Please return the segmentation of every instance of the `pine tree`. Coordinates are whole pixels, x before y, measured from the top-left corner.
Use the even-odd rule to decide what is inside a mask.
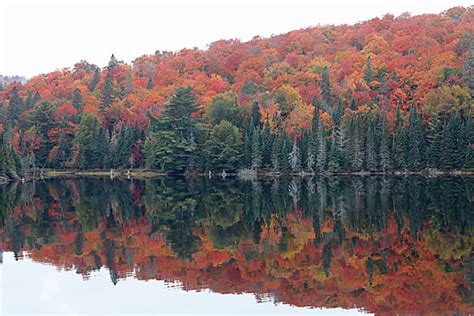
[[[395,170],[401,171],[406,169],[407,143],[407,136],[406,131],[404,127],[403,120],[400,109],[398,105],[396,113],[396,128],[393,140],[393,166]]]
[[[259,129],[254,129],[253,133],[252,134],[252,157],[251,168],[255,170],[261,168],[262,162],[262,155],[261,148],[260,133]]]
[[[367,59],[367,63],[366,68],[364,75],[364,80],[368,83],[372,82],[374,79],[373,72],[371,64],[371,59],[370,55]]]
[[[78,113],[81,113],[83,108],[84,104],[81,92],[81,90],[77,88],[74,90],[72,104],[75,109],[76,109]]]
[[[18,93],[18,89],[15,85],[11,91],[11,95],[9,101],[8,112],[8,116],[9,118],[12,122],[17,120],[23,109],[23,102]]]
[[[331,91],[330,82],[329,71],[328,66],[324,67],[322,75],[321,90],[322,103],[321,104],[323,110],[327,112],[328,112],[331,106]]]
[[[290,172],[290,166],[288,162],[288,156],[290,153],[292,149],[292,144],[291,140],[289,136],[284,129],[280,133],[282,138],[281,139],[282,145],[279,159],[280,163],[280,168],[282,172]]]
[[[420,170],[422,166],[422,162],[420,150],[421,137],[420,124],[417,113],[416,114],[416,109],[415,105],[411,105],[409,116],[408,137],[408,156],[407,163],[409,170],[414,171]]]
[[[100,70],[97,66],[94,71],[93,79],[91,81],[89,85],[89,91],[92,92],[94,91],[96,87],[100,80]]]
[[[275,138],[272,145],[272,152],[271,157],[272,167],[273,171],[277,172],[280,171],[281,164],[280,161],[280,157],[284,140],[282,136],[281,130]]]
[[[108,71],[109,71],[118,66],[118,62],[113,53],[111,56],[107,67]]]
[[[154,84],[151,78],[149,78],[147,84],[146,89],[149,90],[153,90],[154,88]]]
[[[251,116],[251,121],[252,121],[254,126],[257,127],[259,127],[261,123],[261,116],[258,104],[257,102],[254,102],[252,107]]]
[[[318,172],[322,172],[326,171],[327,167],[328,160],[327,149],[327,140],[325,136],[324,127],[323,129],[322,123],[319,127],[318,133],[319,137],[319,146],[317,155],[316,160],[316,165]]]
[[[353,147],[354,151],[352,161],[352,170],[356,171],[360,171],[364,169],[365,158],[365,154],[363,136],[364,136],[359,126],[359,122],[355,122],[354,142],[354,146]]]
[[[260,138],[261,143],[262,163],[262,168],[266,168],[271,166],[271,153],[273,141],[273,135],[270,128],[268,121],[266,121],[261,131]]]
[[[366,157],[366,162],[367,170],[372,171],[376,171],[377,169],[378,163],[378,159],[376,151],[375,128],[373,122],[371,122],[367,123],[369,124],[367,132],[366,149],[367,153]]]
[[[110,72],[110,71],[107,72],[102,92],[100,109],[103,114],[105,110],[105,109],[109,107],[113,102],[113,93],[112,78]]]
[[[466,134],[462,118],[457,111],[450,115],[447,123],[443,141],[443,155],[442,159],[443,167],[447,169],[453,169],[462,168],[465,162],[466,154],[466,146],[464,146]]]
[[[205,145],[205,149],[207,152],[207,156],[210,161],[210,165],[213,170],[221,170],[234,171],[238,169],[241,155],[240,146],[241,146],[240,133],[237,127],[228,122],[223,120],[218,125],[214,126],[210,136]]]
[[[389,137],[390,137],[387,124],[385,117],[383,117],[382,120],[381,133],[380,148],[379,152],[380,160],[380,170],[385,173],[391,170],[391,158],[389,144],[390,146],[390,141]]]
[[[445,126],[445,120],[439,116],[441,115],[436,114],[431,117],[429,128],[429,145],[427,158],[429,166],[433,168],[442,168],[441,162],[443,141]]]
[[[350,108],[353,112],[354,111],[357,109],[356,102],[354,97],[351,98]]]
[[[293,142],[293,144],[292,149],[288,156],[288,163],[292,171],[292,172],[296,173],[301,171],[301,157],[300,150],[298,146],[298,142],[296,138]]]

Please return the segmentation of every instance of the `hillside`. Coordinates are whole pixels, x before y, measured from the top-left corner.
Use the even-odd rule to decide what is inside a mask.
[[[161,52],[136,58],[131,65],[119,61],[113,56],[104,69],[82,60],[70,68],[33,77],[24,84],[11,83],[0,91],[0,131],[9,131],[10,141],[23,158],[23,164],[28,166],[60,168],[125,168],[141,166],[180,172],[191,168],[208,169],[270,168],[297,171],[304,169],[346,171],[402,169],[419,170],[425,167],[455,169],[472,167],[472,121],[474,77],[474,9],[457,7],[437,15],[403,16],[396,17],[389,15],[354,25],[326,25],[294,31],[269,38],[255,37],[252,41],[225,40],[213,42],[207,50],[186,49],[176,52]],[[160,156],[170,148],[174,148],[174,156]],[[206,156],[193,155],[198,147]],[[170,134],[170,130],[179,131],[179,135]],[[442,156],[446,150],[451,156]]]

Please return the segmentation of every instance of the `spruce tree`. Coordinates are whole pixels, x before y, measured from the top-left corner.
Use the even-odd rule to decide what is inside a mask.
[[[146,89],[149,90],[153,90],[154,88],[154,84],[151,78],[149,78],[147,84]]]
[[[252,134],[252,157],[251,168],[255,170],[261,168],[262,162],[262,155],[261,148],[260,133],[259,129],[254,129],[253,133]]]
[[[262,168],[266,168],[271,166],[271,155],[273,139],[273,134],[271,131],[268,121],[266,121],[261,131],[260,138],[261,143],[262,163]]]
[[[400,107],[398,105],[396,113],[396,127],[393,140],[393,166],[396,171],[401,171],[406,169],[406,163],[407,149],[406,151],[407,143],[407,134],[404,126],[403,119],[401,114]]]
[[[81,92],[81,90],[77,88],[74,90],[72,104],[75,109],[76,109],[78,113],[81,113],[83,108],[84,104]]]
[[[321,92],[322,101],[321,103],[322,109],[327,112],[328,112],[331,106],[331,88],[330,83],[329,70],[327,66],[325,66],[322,73]]]
[[[450,116],[447,123],[443,141],[443,155],[442,159],[443,165],[446,169],[455,169],[462,168],[465,162],[466,152],[466,146],[464,146],[466,135],[465,129],[463,125],[463,121],[459,113],[456,111],[450,114]]]
[[[371,64],[371,58],[370,55],[367,59],[367,63],[366,68],[364,75],[364,80],[367,82],[365,83],[369,83],[374,80],[373,72]]]
[[[391,162],[390,142],[390,137],[388,128],[387,123],[385,117],[382,118],[381,134],[380,147],[379,151],[380,161],[380,170],[385,173],[391,170],[392,163]]]
[[[89,91],[92,92],[94,91],[96,87],[100,80],[100,70],[97,66],[94,71],[94,74],[92,79],[89,85]]]
[[[272,145],[272,152],[271,157],[272,167],[273,171],[277,172],[280,171],[281,164],[280,161],[280,157],[284,140],[282,136],[281,130],[275,138]]]
[[[366,158],[366,164],[367,170],[372,171],[376,171],[377,169],[378,163],[378,159],[376,151],[376,150],[375,127],[373,123],[374,122],[369,122],[368,125],[366,145],[366,149],[367,153]]]
[[[107,72],[102,92],[100,108],[101,112],[104,113],[106,108],[108,108],[113,102],[113,93],[112,78],[110,72],[110,71]]]
[[[288,163],[290,167],[292,172],[296,173],[301,171],[301,157],[300,150],[298,146],[298,141],[296,138],[293,142],[292,149],[288,156]]]
[[[11,91],[10,100],[9,98],[8,114],[8,118],[13,122],[17,120],[23,109],[23,102],[18,93],[18,89],[15,85]]]
[[[316,166],[319,173],[326,171],[327,167],[328,160],[327,145],[327,140],[325,134],[324,127],[323,129],[322,123],[319,127],[318,133],[319,137],[319,146],[317,155],[316,160]]]
[[[420,170],[422,166],[422,162],[420,150],[421,137],[420,124],[417,113],[416,114],[416,109],[415,105],[411,105],[409,116],[408,137],[408,149],[407,164],[410,171],[416,171]]]

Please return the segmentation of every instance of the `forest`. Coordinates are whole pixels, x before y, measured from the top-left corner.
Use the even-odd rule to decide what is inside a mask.
[[[302,29],[267,38],[255,37],[251,41],[222,40],[212,43],[206,50],[195,48],[173,52],[157,50],[154,54],[141,56],[129,64],[120,61],[113,55],[104,69],[82,60],[72,67],[32,77],[26,83],[16,82],[0,85],[0,174],[15,178],[30,169],[117,169],[146,168],[173,174],[219,172],[298,173],[417,172],[428,169],[445,170],[473,169],[474,127],[473,113],[474,65],[474,8],[455,7],[439,14],[385,16],[353,25],[326,25]]]

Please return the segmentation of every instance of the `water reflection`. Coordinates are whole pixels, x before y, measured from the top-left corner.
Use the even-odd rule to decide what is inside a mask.
[[[98,179],[56,180],[0,187],[0,249],[14,253],[17,260],[26,252],[36,262],[52,264],[63,269],[78,271],[86,280],[91,272],[106,267],[114,284],[130,276],[142,280],[179,281],[184,290],[208,289],[220,293],[254,293],[258,301],[272,300],[296,306],[359,308],[376,313],[474,313],[474,214],[472,206],[473,179],[459,178],[425,179],[412,177],[407,178],[351,178],[285,179],[257,182],[250,181],[165,178],[154,181],[114,181]]]

